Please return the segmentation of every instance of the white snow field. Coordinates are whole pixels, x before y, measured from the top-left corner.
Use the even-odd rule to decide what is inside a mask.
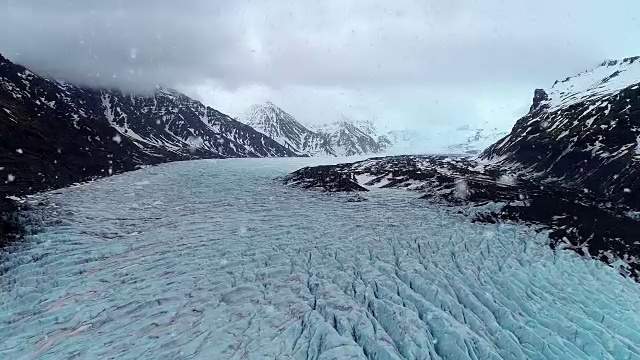
[[[1,258],[5,271],[0,277],[0,359],[640,359],[640,286],[600,262],[582,259],[572,251],[551,251],[547,237],[523,226],[475,224],[458,211],[426,204],[415,192],[375,189],[364,195],[370,201],[355,203],[345,201],[350,195],[331,195],[285,187],[272,179],[317,159],[246,159],[173,163],[103,179],[89,184],[37,196],[31,200],[48,201],[44,231],[28,237],[26,246]]]

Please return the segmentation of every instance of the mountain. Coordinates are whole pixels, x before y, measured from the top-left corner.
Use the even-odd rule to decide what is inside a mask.
[[[509,134],[483,152],[481,157],[503,166],[509,166],[532,178],[538,178],[564,185],[576,187],[601,195],[610,200],[619,201],[638,208],[640,203],[640,57],[632,57],[621,60],[605,61],[596,67],[564,80],[555,82],[551,88],[535,90],[533,103],[528,114],[518,120]]]
[[[386,137],[377,135],[374,127],[369,123],[358,122],[343,118],[342,120],[316,127],[316,130],[327,138],[331,147],[337,156],[348,156],[370,154],[378,153],[385,150],[388,145],[389,141]]]
[[[19,194],[63,186],[79,181],[138,168],[140,166],[171,161],[204,158],[290,156],[297,155],[260,132],[176,91],[159,87],[153,92],[143,95],[126,94],[117,90],[84,88],[44,78],[19,65],[13,63],[0,55],[0,178],[0,198],[7,194]]]
[[[253,105],[239,120],[274,139],[288,149],[300,155],[319,156],[346,156],[372,154],[385,150],[390,142],[386,137],[377,135],[375,127],[371,121],[353,121],[346,118],[332,123],[316,126],[311,129],[298,122],[294,117],[272,103],[268,101],[262,104]]]
[[[265,102],[267,103],[254,105],[241,117],[241,121],[275,140],[288,149],[300,155],[328,155],[335,156],[335,152],[331,147],[326,137],[322,134],[310,130],[301,124],[292,116],[270,102]]]
[[[343,120],[351,123],[361,130],[366,134],[374,138],[379,135],[378,134],[378,130],[376,126],[372,120],[351,120],[345,117]]]

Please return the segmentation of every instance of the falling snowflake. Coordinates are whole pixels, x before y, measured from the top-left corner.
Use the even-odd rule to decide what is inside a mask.
[[[502,175],[499,179],[499,182],[504,184],[507,185],[513,186],[517,185],[517,178],[513,176],[504,174],[506,175]]]
[[[625,188],[622,190],[626,193],[631,193],[631,189],[627,188]]]
[[[13,182],[15,180],[15,176],[12,174],[8,174],[7,177],[7,182]]]
[[[187,145],[188,143],[190,152],[194,153],[197,149],[203,145],[203,140],[199,137],[194,136],[190,136],[187,140]]]
[[[459,199],[466,199],[470,194],[467,182],[463,179],[460,179],[456,180],[454,192],[454,197],[458,198]]]
[[[111,139],[118,144],[120,144],[122,140],[121,136],[118,134],[117,134]]]
[[[23,150],[21,148],[17,148],[19,149],[16,149],[16,152],[19,154],[23,154]]]

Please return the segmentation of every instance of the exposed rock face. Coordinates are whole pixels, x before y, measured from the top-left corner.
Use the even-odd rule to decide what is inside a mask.
[[[640,205],[640,58],[635,57],[617,61],[606,61],[596,68],[555,83],[550,90],[536,90],[531,111],[525,116],[517,121],[510,134],[484,151],[482,157],[516,169],[526,176],[565,185],[588,189],[612,201],[621,201],[636,208]]]
[[[543,102],[545,102],[549,100],[548,94],[546,93],[544,89],[536,89],[534,92],[533,104],[530,108],[530,112],[532,112],[536,110],[541,106]]]
[[[347,171],[337,171],[336,166],[326,165],[328,166],[305,167],[287,176],[284,180],[286,184],[291,185],[305,189],[312,189],[321,190],[329,192],[369,191],[359,184],[355,178],[355,174]]]

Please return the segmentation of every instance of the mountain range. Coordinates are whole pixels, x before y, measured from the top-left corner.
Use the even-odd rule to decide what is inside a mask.
[[[386,139],[377,137],[373,124],[366,122],[356,122],[345,119],[332,123],[320,126],[308,127],[302,124],[291,115],[272,103],[254,104],[239,120],[274,139],[284,146],[300,155],[319,156],[346,156],[372,154],[384,151],[389,144]]]
[[[317,125],[306,125],[300,122],[293,116],[271,102],[253,105],[238,119],[272,138],[282,145],[300,155],[317,156],[345,156],[375,154],[453,153],[460,154],[477,154],[508,133],[486,123],[481,126],[464,126],[454,129],[432,129],[428,131],[411,129],[380,131],[371,120],[353,120],[344,116],[338,121]]]
[[[92,178],[134,169],[146,165],[172,161],[205,158],[288,156],[298,155],[262,133],[174,90],[159,87],[148,94],[138,95],[124,93],[118,90],[85,88],[42,77],[0,55],[0,150],[0,194],[16,194],[42,190]]]

